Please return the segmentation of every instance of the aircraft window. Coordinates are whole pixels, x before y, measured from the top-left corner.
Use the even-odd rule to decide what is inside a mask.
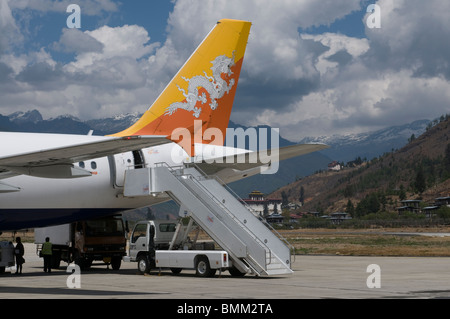
[[[92,162],[91,163],[91,168],[93,169],[97,169],[97,165],[95,161],[94,161]]]
[[[81,168],[85,168],[85,163],[83,162],[79,162],[79,167]]]

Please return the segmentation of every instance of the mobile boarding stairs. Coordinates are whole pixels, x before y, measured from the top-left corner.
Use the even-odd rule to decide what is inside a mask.
[[[194,166],[170,167],[163,162],[154,167],[131,169],[126,172],[124,191],[124,196],[128,197],[147,196],[155,196],[161,193],[166,193],[180,205],[180,216],[187,210],[192,218],[220,247],[228,252],[235,267],[243,273],[253,273],[258,276],[268,276],[294,273],[290,268],[291,262],[291,251],[293,247],[274,230],[269,229],[268,224],[264,224],[262,219],[232,193],[217,178],[205,175],[199,168]]]

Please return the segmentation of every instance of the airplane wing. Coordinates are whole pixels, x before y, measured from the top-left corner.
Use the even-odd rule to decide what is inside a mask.
[[[329,146],[322,144],[298,144],[269,151],[250,152],[242,154],[224,157],[218,161],[217,159],[212,163],[208,163],[204,161],[196,164],[202,171],[209,175],[214,175],[226,183],[232,182],[261,173],[270,169],[271,166],[280,161],[307,154],[329,148]]]
[[[66,143],[66,145],[59,145],[56,147],[36,147],[30,151],[21,152],[19,148],[18,153],[5,156],[0,154],[0,179],[8,178],[14,176],[23,174],[34,175],[32,172],[44,172],[47,167],[49,172],[51,170],[56,174],[60,173],[64,178],[68,178],[62,171],[70,170],[75,173],[71,164],[81,161],[144,148],[172,142],[164,136],[132,136],[130,137],[94,137],[91,139],[81,140],[75,143]],[[86,171],[82,172],[83,170],[77,168],[80,175],[71,177],[79,177],[86,176]],[[39,138],[36,134],[35,144],[39,144]]]

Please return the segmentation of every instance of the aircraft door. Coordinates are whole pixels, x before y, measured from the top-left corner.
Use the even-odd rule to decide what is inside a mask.
[[[134,167],[135,169],[144,168],[145,166],[145,161],[144,156],[141,150],[137,150],[132,152],[133,156],[134,163]]]
[[[136,151],[118,154],[116,154],[113,156],[109,157],[112,175],[113,185],[115,187],[124,187],[125,179],[125,171],[130,169],[145,168],[145,162],[143,154],[141,150],[136,150]]]
[[[130,152],[125,153],[116,154],[110,158],[112,177],[114,187],[124,187],[125,177],[125,171],[132,168],[134,164],[133,154]]]

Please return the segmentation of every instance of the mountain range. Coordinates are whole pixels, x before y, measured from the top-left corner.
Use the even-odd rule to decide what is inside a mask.
[[[407,124],[390,127],[372,132],[361,133],[359,134],[337,135],[317,137],[307,137],[302,139],[299,143],[322,143],[330,146],[329,149],[322,151],[323,154],[334,160],[341,162],[346,162],[354,160],[358,156],[369,160],[385,153],[403,147],[412,136],[418,137],[425,132],[431,120],[419,120]]]
[[[279,189],[269,196],[278,198],[283,193],[287,195],[289,201],[299,201],[299,194],[302,193],[304,205],[302,211],[317,211],[325,213],[349,211],[349,203],[357,209],[361,208],[360,213],[369,211],[366,206],[370,204],[374,208],[373,212],[380,211],[395,212],[397,207],[402,206],[400,202],[403,199],[422,199],[426,205],[434,205],[436,198],[450,195],[450,116],[448,115],[437,121],[433,121],[420,136],[416,135],[400,148],[361,163],[344,168],[339,171],[325,171],[314,174]],[[396,128],[391,132],[397,132]]]
[[[426,130],[429,120],[420,120],[409,124],[391,127],[382,130],[360,134],[346,135],[336,135],[318,138],[308,137],[302,139],[299,143],[323,143],[329,145],[329,149],[289,160],[283,161],[277,173],[273,175],[260,175],[230,184],[231,188],[240,196],[245,198],[251,191],[258,190],[268,194],[285,185],[320,170],[326,169],[328,164],[332,161],[346,162],[353,160],[358,157],[370,159],[403,146],[412,135],[419,136]],[[83,121],[71,115],[62,115],[55,118],[44,119],[38,110],[33,110],[24,112],[20,111],[7,115],[0,115],[0,131],[76,134],[86,134],[93,129],[93,135],[108,135],[124,130],[137,121],[141,115],[137,113],[119,115],[115,117]],[[279,147],[297,144],[280,136]],[[248,128],[230,121],[229,128],[242,127],[244,130]],[[258,126],[257,128],[271,128],[267,126]]]

